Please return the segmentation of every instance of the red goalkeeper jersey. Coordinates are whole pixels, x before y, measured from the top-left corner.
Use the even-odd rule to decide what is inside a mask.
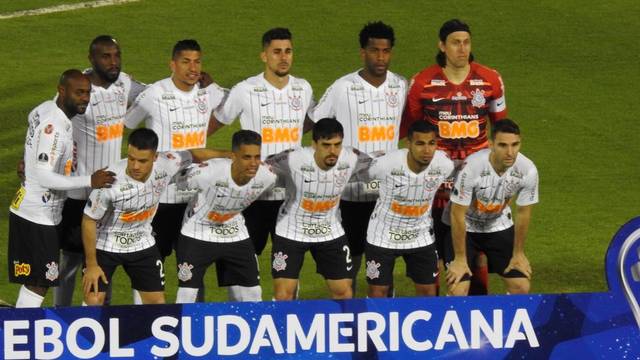
[[[488,132],[487,121],[492,122],[506,117],[507,113],[504,92],[504,86],[499,73],[491,68],[472,62],[469,73],[463,82],[457,85],[450,82],[439,65],[435,65],[428,67],[416,75],[412,80],[401,124],[400,137],[405,137],[409,126],[416,121],[429,121],[439,128],[438,149],[445,151],[456,164],[460,163],[469,155],[488,146]],[[452,177],[444,182],[437,194],[433,208],[443,208],[448,200],[453,181]]]

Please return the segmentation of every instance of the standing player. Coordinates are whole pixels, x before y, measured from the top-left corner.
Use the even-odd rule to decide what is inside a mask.
[[[151,222],[156,212],[160,200],[174,175],[191,163],[192,159],[203,160],[218,156],[225,153],[216,150],[200,149],[192,149],[188,151],[157,153],[158,137],[152,130],[143,128],[134,130],[129,136],[127,158],[119,161],[110,167],[115,173],[118,180],[111,188],[96,190],[91,193],[86,205],[82,222],[82,234],[86,263],[83,279],[83,288],[85,296],[85,303],[91,305],[100,305],[104,303],[105,289],[117,265],[122,265],[132,281],[132,287],[139,291],[142,303],[164,303],[164,274],[163,263],[152,233]]]
[[[293,299],[305,253],[310,250],[316,262],[318,273],[325,277],[332,299],[347,299],[352,297],[351,282],[353,267],[350,250],[344,230],[339,221],[338,206],[342,192],[353,174],[369,166],[371,158],[365,154],[351,148],[342,148],[344,134],[342,126],[336,119],[326,118],[314,123],[312,148],[307,147],[281,153],[268,161],[281,179],[285,181],[286,199],[279,210],[272,250],[272,272],[274,287],[274,296],[276,300],[289,300]]]
[[[91,41],[88,57],[92,68],[84,73],[88,75],[92,85],[89,104],[85,113],[76,115],[72,120],[74,148],[76,158],[72,168],[72,176],[85,176],[120,160],[124,117],[128,106],[146,86],[137,82],[121,70],[121,49],[116,40],[110,35],[100,35]],[[69,190],[63,209],[62,222],[60,272],[60,285],[54,289],[54,306],[71,306],[75,285],[76,273],[82,265],[83,253],[80,226],[84,207],[91,188]]]
[[[75,115],[85,113],[89,102],[91,85],[88,77],[77,70],[73,69],[63,72],[58,85],[58,93],[56,101],[46,101],[34,109],[29,115],[29,128],[26,136],[24,156],[25,170],[25,179],[10,206],[9,230],[9,278],[11,282],[22,284],[15,307],[40,307],[49,287],[57,286],[59,273],[58,269],[59,249],[58,226],[61,220],[63,203],[66,197],[66,190],[88,187],[98,188],[112,183],[114,174],[100,169],[90,176],[70,177],[73,159],[72,119]]]
[[[460,164],[469,155],[488,146],[487,137],[487,121],[494,122],[505,117],[507,113],[502,79],[497,71],[475,62],[471,50],[471,33],[468,25],[457,19],[452,19],[443,24],[439,32],[439,51],[436,57],[437,64],[428,67],[414,77],[408,94],[407,103],[402,122],[401,137],[405,134],[410,124],[416,121],[428,121],[439,127],[438,148],[445,151],[456,164]],[[440,189],[433,208],[434,228],[439,253],[443,254],[445,237],[449,230],[441,221],[442,212],[448,200],[453,181],[453,175]],[[472,294],[486,294],[488,277],[486,266],[486,259],[483,255],[474,271]]]
[[[345,130],[344,145],[353,147],[367,153],[395,150],[398,146],[399,127],[407,91],[407,84],[404,78],[388,70],[395,40],[393,28],[381,22],[373,22],[365,25],[359,34],[360,56],[364,66],[359,70],[344,76],[333,83],[327,90],[310,116],[315,120],[328,117],[335,118],[342,124]],[[347,185],[340,204],[343,225],[350,245],[354,269],[352,286],[355,295],[356,279],[361,263],[361,259],[366,241],[368,223],[378,195],[378,182],[354,182]]]
[[[276,177],[265,165],[261,165],[261,136],[255,132],[248,130],[239,130],[232,137],[233,159],[215,159],[190,168],[186,174],[180,177],[178,187],[198,191],[197,198],[189,204],[182,226],[182,237],[177,246],[176,251],[179,285],[176,303],[190,303],[195,302],[199,288],[203,287],[203,278],[208,267],[215,261],[219,286],[234,286],[235,291],[230,292],[230,300],[239,301],[262,301],[258,264],[253,244],[249,237],[242,211],[254,201],[265,191],[275,185]]]
[[[393,271],[396,258],[402,256],[406,262],[407,274],[415,283],[416,295],[421,296],[436,296],[436,282],[438,271],[438,256],[434,242],[431,213],[431,206],[437,190],[441,183],[450,175],[455,167],[444,151],[436,150],[437,126],[427,122],[414,122],[408,130],[407,149],[396,150],[374,160],[367,172],[368,177],[380,180],[380,196],[368,225],[366,251],[366,273],[369,286],[368,297],[386,297],[393,282]]]
[[[173,49],[170,65],[172,72],[171,77],[156,82],[139,95],[134,104],[126,114],[125,125],[130,128],[134,128],[145,119],[145,126],[155,131],[159,138],[158,151],[178,151],[205,147],[209,128],[209,123],[213,110],[221,104],[225,96],[225,91],[215,83],[201,89],[198,83],[201,76],[201,48],[195,40],[181,40],[176,43]],[[173,182],[161,198],[159,208],[152,225],[156,236],[156,241],[163,259],[170,255],[180,235],[181,222],[187,203],[194,193],[177,191]]]
[[[239,116],[241,129],[251,130],[261,134],[262,140],[261,154],[263,159],[285,150],[300,146],[304,127],[310,127],[310,121],[304,122],[313,101],[312,88],[307,81],[289,74],[293,59],[292,34],[287,28],[273,28],[264,33],[262,39],[262,51],[259,56],[265,64],[264,72],[240,82],[232,88],[221,110],[217,111],[215,115],[219,126],[230,124]],[[274,236],[277,213],[284,198],[284,189],[279,186],[266,193],[243,212],[247,227],[255,248],[256,254],[260,255],[265,248],[269,235]]]
[[[521,144],[520,129],[516,123],[507,118],[494,124],[491,132],[490,149],[482,150],[468,157],[456,180],[451,196],[450,205],[451,233],[454,253],[447,251],[445,255],[448,264],[447,281],[449,285],[449,293],[453,295],[467,295],[469,288],[469,271],[468,263],[476,252],[481,251],[486,254],[490,271],[503,277],[508,293],[515,294],[528,293],[530,288],[531,267],[524,253],[524,245],[531,217],[532,205],[538,202],[538,172],[533,162],[519,152]],[[514,197],[516,206],[515,227],[512,218],[510,204]]]

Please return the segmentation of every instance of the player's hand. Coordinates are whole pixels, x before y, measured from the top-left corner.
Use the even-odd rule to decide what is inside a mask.
[[[208,86],[213,83],[213,80],[210,74],[206,72],[201,72],[201,74],[199,80],[199,86],[200,88],[204,88]]]
[[[460,259],[456,258],[451,262],[448,265],[446,273],[446,278],[448,286],[452,289],[459,283],[467,273],[471,277],[472,273],[467,263],[466,259]]]
[[[96,265],[87,266],[84,272],[83,277],[83,290],[85,295],[89,295],[92,289],[93,289],[97,297],[99,290],[98,284],[99,285],[98,281],[101,280],[106,284],[108,283],[106,276],[100,266]]]
[[[95,189],[101,188],[108,187],[115,181],[115,173],[110,171],[105,171],[106,167],[98,170],[92,174],[91,179],[91,187]]]
[[[520,253],[518,254],[514,254],[510,260],[509,264],[504,270],[503,274],[507,274],[510,270],[515,270],[522,272],[530,281],[532,273],[532,269],[528,260],[524,253]]]
[[[26,178],[25,177],[25,164],[24,159],[20,159],[17,165],[17,175],[21,182],[24,182]]]

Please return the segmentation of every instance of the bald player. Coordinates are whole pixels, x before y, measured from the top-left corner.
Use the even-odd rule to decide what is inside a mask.
[[[62,216],[62,209],[67,190],[89,187],[98,188],[110,185],[114,180],[114,173],[98,169],[93,175],[70,177],[73,159],[72,118],[86,111],[90,99],[91,83],[87,75],[82,74],[79,70],[72,69],[64,72],[61,77],[57,88],[58,94],[55,101],[46,101],[31,111],[28,118],[29,126],[25,141],[24,161],[25,165],[25,178],[10,206],[9,231],[9,281],[22,284],[15,307],[40,307],[49,287],[57,286],[59,273],[59,246],[58,229]]]

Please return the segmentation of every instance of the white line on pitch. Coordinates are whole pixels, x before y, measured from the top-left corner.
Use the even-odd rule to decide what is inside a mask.
[[[27,10],[23,10],[0,14],[0,20],[27,16],[31,16],[47,14],[74,10],[88,8],[93,8],[116,5],[141,1],[139,0],[97,0],[93,1],[89,1],[78,3],[57,5],[48,7]]]

